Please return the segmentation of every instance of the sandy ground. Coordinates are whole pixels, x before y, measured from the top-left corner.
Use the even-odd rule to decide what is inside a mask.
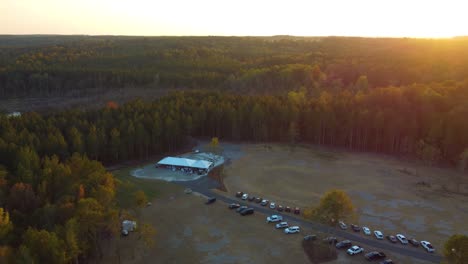
[[[243,217],[228,209],[225,203],[217,202],[208,206],[204,204],[205,198],[194,194],[187,195],[183,193],[183,188],[175,185],[153,201],[153,206],[142,209],[141,214],[142,221],[152,223],[156,230],[154,248],[145,248],[136,233],[131,233],[129,237],[123,238],[119,241],[120,263],[134,264],[139,263],[211,263],[215,264],[232,263],[310,263],[302,250],[301,243],[303,235],[314,233],[313,230],[302,230],[301,234],[286,235],[280,230],[276,230],[272,224],[266,224],[264,215],[258,214]],[[342,249],[339,253],[338,260],[327,263],[360,263],[364,261],[363,256],[349,257]],[[103,263],[119,263],[114,244],[113,249],[106,252]],[[396,255],[389,256],[400,263],[422,263]]]
[[[225,185],[231,195],[238,191],[243,191],[252,195],[265,197],[280,204],[307,207],[317,204],[321,195],[329,189],[337,188],[345,190],[351,197],[357,209],[358,224],[369,226],[372,230],[379,229],[385,234],[402,233],[420,240],[430,240],[437,249],[441,249],[443,243],[451,234],[458,233],[468,234],[468,196],[446,192],[445,189],[455,190],[457,184],[461,184],[461,190],[465,189],[468,184],[466,180],[460,182],[458,173],[454,170],[435,168],[401,161],[394,158],[370,154],[351,153],[320,148],[311,146],[297,147],[292,151],[289,146],[257,144],[259,145],[233,145],[233,150],[225,146],[228,157],[230,152],[234,153],[229,166],[225,167]],[[430,184],[430,186],[419,184],[423,181]]]

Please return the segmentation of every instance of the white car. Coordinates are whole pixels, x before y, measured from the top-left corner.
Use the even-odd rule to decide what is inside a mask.
[[[286,222],[281,222],[277,224],[274,226],[278,229],[282,228],[286,228],[289,227],[288,223]]]
[[[242,200],[247,200],[248,198],[248,194],[246,193],[242,195]]]
[[[374,234],[376,238],[380,240],[384,238],[383,233],[380,231],[376,230],[375,232],[374,230]]]
[[[270,202],[270,207],[269,205],[270,209],[275,209],[276,205],[274,202]]]
[[[364,249],[358,246],[353,246],[347,250],[347,253],[350,255],[355,255],[360,253],[364,251]]]
[[[266,218],[268,219],[266,219],[268,223],[273,222],[279,222],[283,220],[282,216],[278,215],[272,215],[268,217]]]
[[[284,232],[287,234],[298,233],[300,232],[300,228],[297,226],[291,226],[293,227],[289,227],[285,229],[284,228]]]
[[[347,226],[344,222],[340,221],[339,220],[339,225],[341,229],[346,230],[347,228]]]
[[[430,242],[426,241],[422,241],[420,242],[423,248],[430,253],[433,253],[435,250],[431,244]]]
[[[405,245],[408,244],[408,241],[405,236],[401,234],[397,234],[396,237],[401,243]]]
[[[363,233],[366,235],[371,235],[371,232],[369,228],[367,227],[362,227]]]

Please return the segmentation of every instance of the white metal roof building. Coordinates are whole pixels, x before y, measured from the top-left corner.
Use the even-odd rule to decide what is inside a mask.
[[[176,157],[165,157],[165,158],[161,160],[156,164],[159,165],[171,166],[184,167],[202,169],[208,169],[212,167],[213,163],[209,161],[203,160],[196,160],[184,158]]]

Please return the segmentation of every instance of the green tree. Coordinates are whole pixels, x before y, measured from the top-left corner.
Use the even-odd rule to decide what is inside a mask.
[[[29,228],[24,235],[23,240],[23,245],[28,248],[32,257],[36,263],[50,263],[54,264],[67,263],[68,260],[63,250],[64,244],[63,240],[59,239],[55,233],[44,230],[40,230]]]
[[[121,146],[120,136],[120,132],[117,128],[113,128],[111,131],[110,136],[110,146],[111,156],[114,162],[119,160],[119,154]]]
[[[73,153],[77,152],[79,153],[83,153],[84,147],[83,140],[83,136],[79,130],[75,127],[73,127],[69,130],[68,137],[69,137],[68,141],[70,142],[70,152]]]
[[[449,263],[459,264],[463,264],[468,263],[468,236],[464,235],[456,234],[454,235],[453,235],[448,239],[444,245],[444,254],[446,258],[451,262]]]

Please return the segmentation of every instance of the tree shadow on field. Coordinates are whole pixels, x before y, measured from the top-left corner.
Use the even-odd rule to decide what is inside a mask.
[[[337,251],[333,244],[324,243],[321,241],[314,241],[308,240],[310,241],[303,240],[302,242],[302,246],[311,263],[319,263],[328,262],[337,259],[338,255]]]

